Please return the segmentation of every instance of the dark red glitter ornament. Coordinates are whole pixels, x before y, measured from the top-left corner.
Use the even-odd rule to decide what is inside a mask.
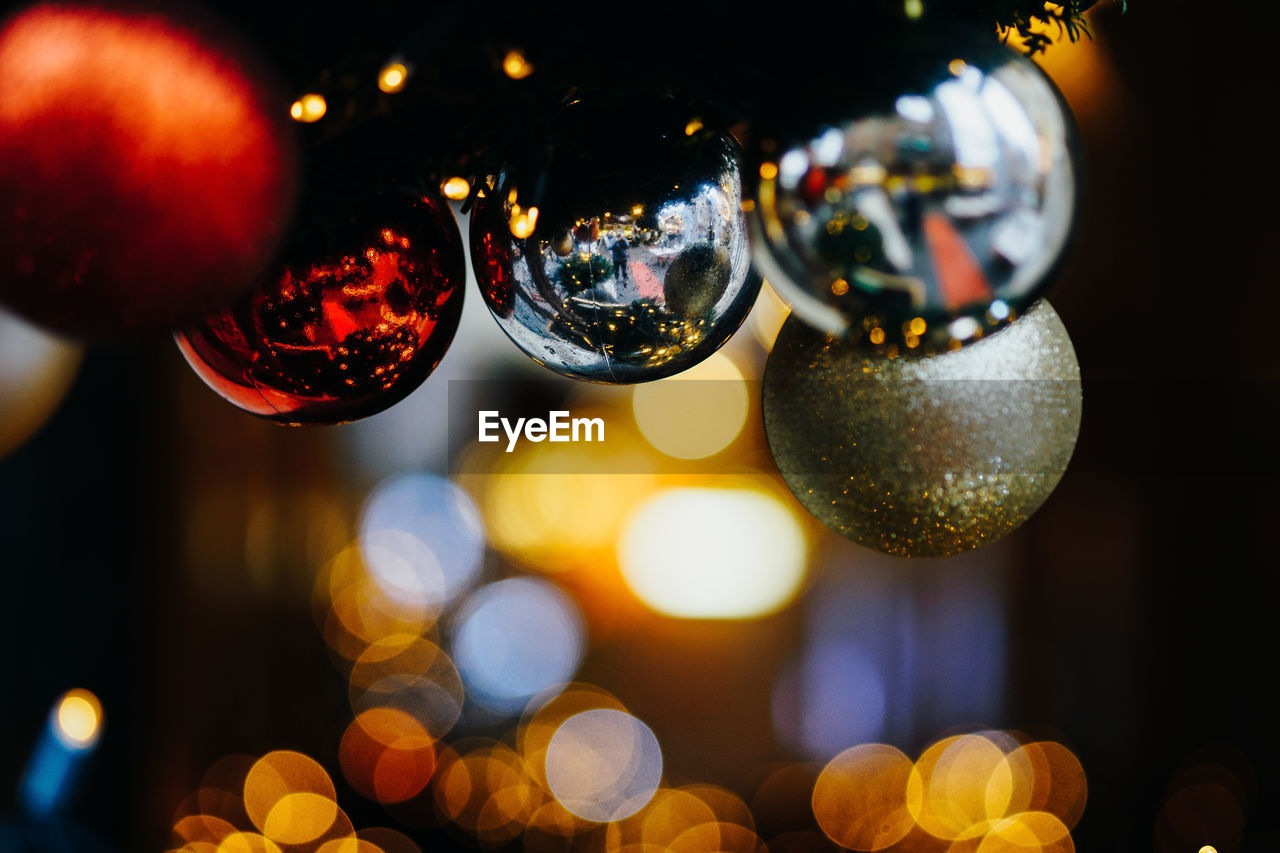
[[[409,395],[434,370],[452,340],[460,318],[465,280],[465,260],[458,226],[443,202],[404,193],[380,195],[364,211],[352,213],[329,234],[298,240],[284,263],[232,308],[210,316],[176,336],[179,347],[197,374],[222,397],[248,412],[288,424],[345,422],[378,413]]]

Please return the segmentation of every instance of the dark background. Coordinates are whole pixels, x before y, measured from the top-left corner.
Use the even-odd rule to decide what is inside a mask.
[[[1051,298],[1073,336],[1085,383],[1084,419],[1077,454],[1057,493],[1007,544],[1009,661],[998,726],[1049,726],[1079,755],[1090,780],[1090,802],[1074,836],[1081,851],[1192,850],[1160,828],[1166,799],[1184,763],[1207,745],[1240,784],[1243,826],[1229,808],[1183,800],[1176,809],[1240,844],[1218,841],[1218,849],[1269,850],[1280,844],[1275,767],[1276,599],[1280,549],[1275,531],[1280,352],[1273,331],[1280,308],[1276,271],[1275,73],[1268,25],[1229,4],[1147,1],[1097,9],[1092,21],[1110,67],[1100,88],[1074,98],[1089,166],[1077,245]],[[103,700],[109,727],[82,787],[76,817],[120,849],[163,849],[173,809],[217,757],[295,747],[328,761],[345,714],[343,682],[331,669],[311,619],[304,554],[280,558],[264,586],[254,589],[237,570],[209,584],[199,573],[219,573],[219,554],[192,551],[192,527],[204,513],[230,512],[241,496],[266,495],[289,517],[291,498],[350,489],[325,429],[284,431],[235,412],[197,385],[167,339],[128,347],[94,346],[65,405],[38,435],[0,463],[0,815],[8,809],[17,779],[53,700],[71,686],[90,686]],[[800,605],[761,622],[723,625],[652,620],[593,649],[581,677],[608,685],[662,735],[672,771],[731,785],[751,763],[788,757],[757,709],[787,646],[804,630]],[[349,795],[343,799],[358,827],[380,819]],[[815,41],[812,50],[857,49],[857,36],[832,47]],[[244,9],[227,8],[233,23],[253,27]],[[709,670],[719,674],[713,690],[698,690]],[[736,722],[709,727],[718,714]]]

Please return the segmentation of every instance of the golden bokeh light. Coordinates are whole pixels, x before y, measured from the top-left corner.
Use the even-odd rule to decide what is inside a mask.
[[[311,93],[302,96],[291,105],[290,116],[296,121],[303,123],[315,123],[324,117],[327,111],[327,101],[322,95]]]
[[[216,853],[282,853],[281,848],[274,842],[260,834],[247,832],[237,832],[224,839],[216,849]]]
[[[502,64],[503,71],[510,78],[516,80],[525,79],[535,71],[534,66],[530,64],[522,52],[517,49],[511,49],[504,57]]]
[[[420,847],[413,841],[401,832],[385,827],[376,827],[374,828],[362,829],[356,834],[360,840],[376,846],[383,853],[423,853]],[[362,849],[359,853],[366,853]]]
[[[668,456],[680,459],[701,459],[722,452],[737,438],[746,421],[749,405],[749,393],[743,373],[730,358],[722,353],[715,353],[704,361],[680,374],[654,382],[637,384],[632,391],[632,410],[638,429],[651,445]]]
[[[715,822],[738,825],[754,831],[756,827],[755,819],[749,807],[742,798],[724,787],[705,783],[696,783],[680,787],[677,791],[693,796],[705,804],[713,813]]]
[[[437,806],[442,815],[486,844],[499,845],[515,839],[533,815],[545,802],[541,789],[535,785],[523,760],[510,748],[493,741],[469,739],[442,750],[436,781],[432,786]]]
[[[840,753],[825,766],[814,785],[812,797],[813,812],[822,831],[834,842],[849,849],[861,851],[878,851],[893,846],[906,837],[916,823],[907,803],[907,785],[913,766],[909,758],[894,747],[881,744],[863,744]]]
[[[514,204],[511,209],[510,230],[513,236],[522,239],[530,237],[536,229],[539,212],[538,208],[532,206],[526,209]]]
[[[571,853],[575,848],[575,843],[592,825],[572,814],[553,798],[547,798],[530,816],[525,825],[522,842],[526,853]]]
[[[764,844],[752,829],[733,823],[712,822],[696,825],[686,830],[671,842],[667,849],[672,853],[765,853],[766,849]]]
[[[559,444],[522,442],[513,453],[476,454],[465,463],[479,474],[459,477],[460,483],[472,490],[482,508],[492,545],[531,569],[551,573],[583,569],[598,572],[615,564],[615,547],[619,534],[636,506],[655,491],[657,481],[654,457],[644,441],[625,425],[610,421],[609,444]],[[580,513],[563,511],[566,506],[590,507],[590,523],[583,523]],[[581,415],[595,418],[600,412],[587,409]],[[626,477],[604,472],[609,471],[626,472]]]
[[[314,853],[387,853],[381,847],[369,841],[355,837],[329,840],[317,848]]]
[[[55,716],[55,730],[60,741],[69,748],[79,750],[88,749],[96,743],[101,733],[102,709],[100,702],[93,693],[82,689],[73,689],[65,694],[58,703]]]
[[[429,782],[435,769],[435,752],[434,741],[419,722],[409,713],[393,708],[375,707],[363,712],[349,724],[340,742],[339,758],[344,776],[356,791],[367,799],[386,804],[406,801],[420,793]]]
[[[467,179],[460,176],[453,176],[444,181],[441,185],[441,192],[447,198],[454,201],[460,201],[466,199],[470,193],[471,189],[470,183]]]
[[[1005,816],[1012,794],[1013,780],[1009,765],[1002,750],[990,740],[980,735],[961,735],[944,739],[925,750],[912,769],[907,782],[907,807],[918,824],[931,835],[947,840],[962,840],[979,836],[988,831],[991,821]]]
[[[1016,778],[1030,778],[1031,788],[1023,802],[1014,804],[1026,811],[1047,812],[1056,816],[1069,828],[1074,827],[1082,815],[1087,801],[1088,785],[1083,768],[1078,758],[1062,744],[1049,741],[1028,743],[1009,754],[1009,763]],[[1029,766],[1029,770],[1018,772],[1023,765]]]
[[[175,842],[188,845],[193,843],[208,844],[214,848],[226,838],[238,831],[235,825],[218,817],[201,814],[191,814],[177,820],[172,828]]]
[[[360,546],[350,545],[334,557],[318,577],[315,592],[315,607],[322,632],[330,648],[342,658],[351,661],[361,656],[369,646],[387,637],[397,635],[423,635],[431,629],[439,613],[439,602],[424,595],[416,598],[399,589],[396,595],[389,594],[387,587],[371,574]]]
[[[618,561],[628,586],[646,606],[671,617],[697,619],[743,619],[763,617],[784,607],[798,592],[805,575],[809,549],[806,531],[796,513],[773,492],[754,488],[675,487],[658,493],[637,508],[618,540]]]
[[[202,841],[195,841],[184,844],[172,853],[217,853],[218,848],[218,844]]]
[[[560,691],[532,700],[516,732],[517,749],[536,782],[542,787],[548,787],[546,775],[546,753],[550,741],[565,720],[583,711],[598,709],[626,710],[624,705],[608,691],[590,684],[572,683],[564,686]]]
[[[460,717],[463,703],[462,681],[451,659],[439,646],[417,635],[398,634],[388,636],[369,646],[353,665],[349,678],[349,697],[353,710],[358,716],[371,709],[392,708],[410,714],[430,738],[437,740],[449,731]]]
[[[393,93],[401,91],[407,83],[409,73],[406,65],[398,61],[393,61],[384,67],[378,77],[378,88],[385,93]]]
[[[288,794],[277,801],[271,808],[264,822],[263,831],[264,836],[282,845],[299,845],[314,841],[330,830],[338,816],[338,808],[335,799],[315,793],[302,792]]]
[[[688,830],[699,825],[715,823],[718,817],[711,806],[691,791],[685,790],[659,789],[644,810],[636,816],[639,831],[638,837],[631,840],[669,850],[671,844]]]
[[[766,279],[762,285],[758,296],[749,318],[750,327],[753,335],[765,350],[771,350],[781,328],[790,313],[790,308]]]
[[[1043,812],[1024,812],[996,822],[982,839],[975,853],[1074,853],[1075,847],[1067,827],[1056,816]]]
[[[244,806],[250,821],[261,831],[265,832],[272,810],[288,796],[301,793],[313,794],[336,803],[336,790],[326,770],[315,760],[299,752],[281,750],[268,753],[256,762],[247,775],[244,785]],[[334,822],[331,815],[328,823]]]

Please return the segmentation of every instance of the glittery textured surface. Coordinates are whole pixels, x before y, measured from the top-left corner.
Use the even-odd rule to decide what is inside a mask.
[[[236,307],[208,316],[176,337],[179,347],[196,373],[221,396],[248,412],[286,423],[336,423],[372,415],[401,400],[421,384],[439,362],[454,336],[461,313],[466,268],[461,239],[455,220],[442,202],[391,192],[350,213],[318,250],[311,244],[296,247],[291,260],[261,281]]]
[[[1016,528],[1043,503],[1063,475],[1075,446],[1081,420],[1082,398],[1078,363],[1064,325],[1047,302],[1041,301],[1017,322],[963,349],[924,359],[888,359],[812,329],[794,316],[786,322],[775,344],[764,376],[763,403],[767,439],[781,473],[798,500],[825,524],[850,539],[883,552],[904,556],[943,556],[976,548]]]

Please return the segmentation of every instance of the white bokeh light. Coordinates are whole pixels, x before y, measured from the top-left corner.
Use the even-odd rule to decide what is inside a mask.
[[[570,680],[580,664],[585,644],[585,634],[580,613],[572,600],[554,584],[540,579],[520,577],[501,581],[478,589],[461,607],[456,617],[453,644],[454,658],[470,696],[488,709],[502,713],[518,713],[534,695]]]
[[[739,619],[763,616],[780,609],[794,597],[804,577],[808,554],[807,537],[797,517],[772,494],[745,488],[673,488],[660,493],[639,507],[622,534],[617,553],[626,583],[643,602],[658,612],[682,618]]]
[[[553,795],[567,810],[584,819],[597,822],[617,821],[635,814],[649,802],[660,784],[662,773],[662,756],[658,740],[648,726],[630,714],[615,709],[592,709],[566,719],[551,738],[546,752],[546,776]]]
[[[388,596],[439,610],[472,586],[480,568],[484,547],[484,533],[480,515],[470,496],[452,481],[430,474],[408,474],[390,478],[377,485],[366,500],[360,523],[360,549],[371,574]]]

